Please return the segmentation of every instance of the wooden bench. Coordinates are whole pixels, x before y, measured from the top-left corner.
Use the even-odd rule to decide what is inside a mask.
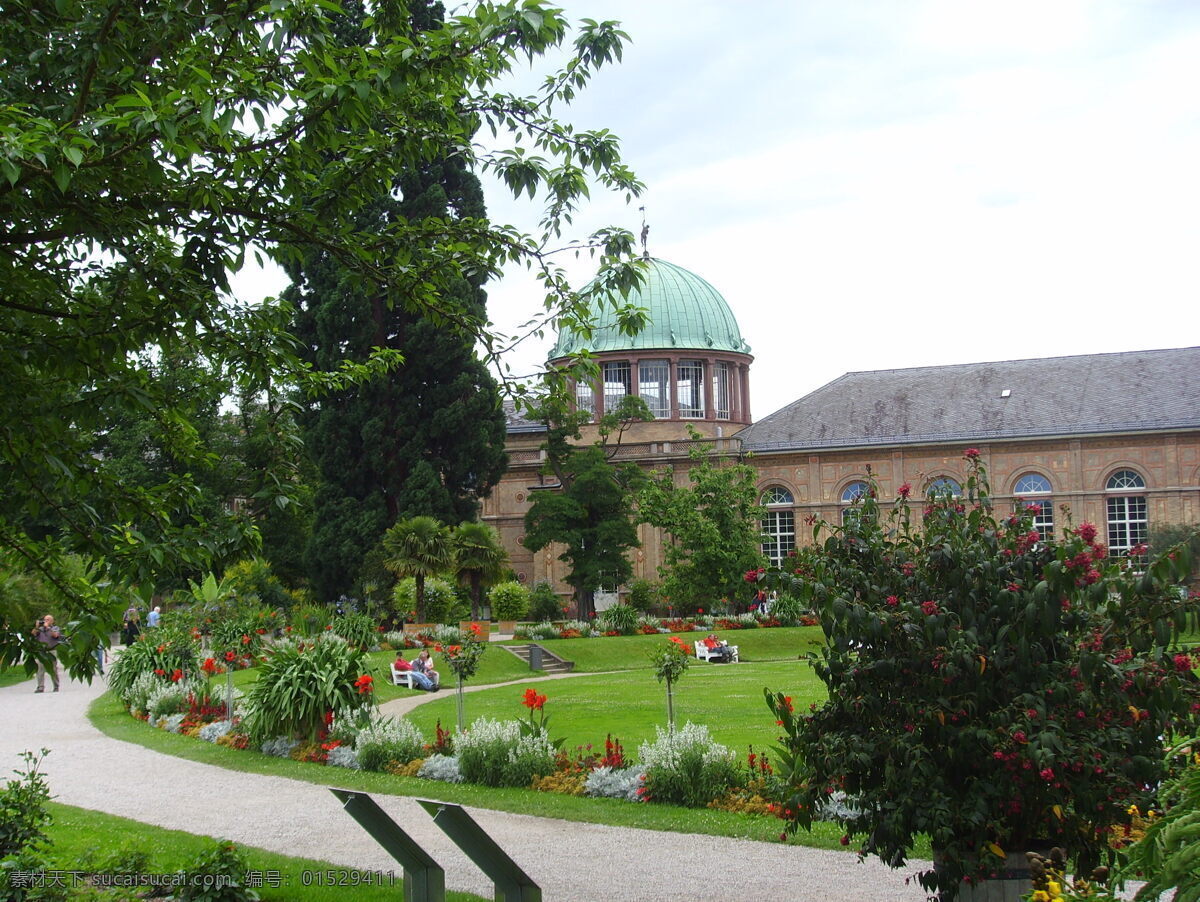
[[[716,660],[723,661],[726,652],[730,655],[730,661],[736,664],[739,660],[739,653],[738,646],[732,645],[725,645],[715,649],[710,649],[705,645],[703,640],[697,640],[694,642],[696,659],[704,661]]]

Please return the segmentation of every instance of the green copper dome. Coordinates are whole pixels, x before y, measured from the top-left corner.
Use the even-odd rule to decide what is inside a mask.
[[[664,349],[709,350],[749,354],[750,350],[726,301],[712,285],[694,273],[660,259],[649,258],[643,284],[629,295],[627,302],[648,310],[648,323],[640,333],[633,337],[620,333],[611,307],[594,310],[596,325],[589,340],[569,330],[563,330],[550,354],[551,360],[570,356],[582,350],[598,353],[615,351]]]

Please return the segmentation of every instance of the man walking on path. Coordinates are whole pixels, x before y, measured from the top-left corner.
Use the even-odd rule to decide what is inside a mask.
[[[57,659],[53,650],[64,641],[61,631],[55,624],[54,617],[48,614],[38,621],[33,632],[36,640],[46,647],[51,664],[51,673],[54,692],[58,692],[60,688],[60,682]],[[39,693],[44,692],[45,685],[46,669],[43,659],[39,656],[37,660],[37,686],[34,692]]]

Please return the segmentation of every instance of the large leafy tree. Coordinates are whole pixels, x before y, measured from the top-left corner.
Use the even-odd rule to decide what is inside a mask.
[[[734,599],[742,587],[745,572],[763,565],[759,521],[763,512],[757,501],[756,471],[746,464],[720,459],[710,447],[697,442],[689,453],[688,486],[678,484],[673,469],[656,473],[638,495],[638,508],[644,521],[666,530],[670,537],[664,553],[664,593],[677,603],[709,603],[718,598]],[[692,430],[693,439],[701,438]]]
[[[579,447],[571,443],[581,437],[580,427],[588,417],[545,403],[541,409],[548,426],[548,438],[544,444],[547,454],[547,470],[557,478],[558,488],[537,491],[525,518],[525,546],[535,552],[555,541],[566,546],[559,558],[571,567],[565,581],[574,588],[579,617],[594,615],[594,592],[605,585],[616,586],[628,580],[633,570],[627,554],[640,544],[632,517],[633,499],[645,476],[635,463],[613,463],[624,432],[635,421],[653,419],[641,398],[628,395],[615,410],[605,415],[598,425],[599,438],[594,444]]]
[[[368,360],[317,373],[305,367],[286,331],[293,314],[284,303],[245,305],[228,301],[229,273],[257,254],[294,266],[323,248],[376,303],[434,317],[438,326],[474,333],[493,352],[506,343],[451,289],[521,259],[536,268],[546,287],[545,310],[530,329],[554,317],[587,329],[587,299],[574,295],[551,255],[590,179],[631,194],[641,187],[619,160],[616,138],[605,131],[574,131],[552,119],[549,109],[579,91],[598,67],[619,56],[624,35],[610,23],[584,23],[566,66],[530,98],[498,93],[492,85],[514,65],[560,44],[569,32],[560,12],[538,2],[482,4],[427,32],[413,33],[404,3],[381,0],[363,24],[369,40],[351,48],[336,39],[342,11],[329,0],[202,5],[188,0],[151,0],[135,5],[68,0],[12,0],[0,20],[0,268],[0,378],[6,388],[0,401],[0,541],[76,605],[75,646],[85,646],[108,628],[126,600],[102,587],[151,583],[160,568],[201,568],[212,559],[214,535],[229,531],[248,550],[258,543],[252,524],[194,516],[195,484],[186,474],[151,487],[125,487],[106,460],[87,453],[114,407],[155,410],[171,453],[182,462],[205,455],[189,411],[147,376],[146,354],[188,354],[205,360],[232,394],[298,384],[307,394],[338,389],[394,365],[398,354],[385,348]],[[449,145],[469,164],[491,168],[515,192],[549,190],[540,234],[531,237],[471,216],[402,218],[364,224],[357,217],[396,177],[442,157]],[[599,249],[609,275],[596,290],[630,286],[635,274],[616,259],[631,250],[631,234],[604,229],[581,242]],[[73,550],[95,559],[104,579],[79,580],[58,564]],[[470,138],[481,125],[532,144],[483,151]],[[20,653],[7,632],[0,641],[6,660]],[[91,656],[82,654],[76,672],[87,672]],[[49,518],[48,531],[26,528]]]
[[[290,268],[295,283],[287,295],[298,305],[297,334],[307,344],[306,356],[320,369],[336,369],[346,357],[366,361],[379,346],[402,353],[405,363],[375,379],[312,401],[303,420],[305,440],[322,475],[315,499],[315,528],[306,554],[315,589],[327,598],[353,591],[359,582],[364,558],[388,526],[402,516],[427,515],[452,525],[476,517],[478,502],[500,478],[505,465],[505,422],[496,382],[476,353],[472,333],[450,329],[428,312],[383,303],[378,292],[370,292],[334,254],[318,248],[301,265]],[[485,214],[481,185],[449,142],[437,159],[423,161],[402,172],[357,214],[358,227],[383,231],[392,220],[482,219]],[[487,318],[481,273],[449,281],[444,299],[479,322]],[[346,26],[339,32],[344,43],[360,45],[369,40],[361,4],[347,4]],[[425,1],[411,4],[412,28],[425,32],[442,24],[441,5]]]

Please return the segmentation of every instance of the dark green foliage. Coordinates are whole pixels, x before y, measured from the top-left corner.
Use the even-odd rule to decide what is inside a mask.
[[[740,777],[736,763],[726,756],[712,755],[704,746],[694,743],[685,743],[671,761],[656,764],[647,769],[644,786],[647,799],[656,803],[673,804],[695,808],[702,808],[728,791]]]
[[[629,604],[617,604],[602,612],[601,617],[605,629],[616,631],[624,635],[631,635],[636,630],[638,619],[638,611]]]
[[[247,702],[245,726],[257,742],[281,736],[312,741],[325,726],[327,716],[333,712],[360,711],[373,706],[373,694],[369,683],[363,680],[366,665],[363,652],[350,646],[339,638],[319,636],[314,640],[287,641],[273,649],[260,667],[258,680],[252,685]]]
[[[494,620],[520,620],[525,618],[530,606],[530,592],[519,582],[513,580],[498,584],[492,588],[489,594],[489,600]]]
[[[342,615],[334,617],[332,621],[332,632],[346,640],[349,645],[357,649],[368,651],[378,645],[379,634],[378,625],[374,618],[364,613],[346,613]]]
[[[758,503],[757,474],[752,466],[718,458],[705,444],[696,443],[689,453],[688,488],[676,485],[673,471],[660,472],[639,492],[639,510],[643,521],[669,531],[672,540],[664,545],[663,582],[662,591],[677,609],[705,608],[710,610],[722,601],[735,604],[744,589],[743,573],[763,565],[759,522],[763,511]],[[702,437],[689,427],[693,441]]]
[[[39,770],[40,763],[50,750],[42,749],[40,756],[27,751],[21,754],[26,770],[15,772],[17,779],[10,779],[0,794],[0,860],[27,850],[35,850],[46,842],[45,828],[51,820],[45,806],[50,797],[45,775]]]
[[[455,570],[461,583],[469,588],[472,619],[479,619],[484,587],[497,581],[504,571],[504,566],[507,562],[507,555],[494,529],[486,524],[475,522],[461,523],[453,532],[451,541],[455,560]]]
[[[72,673],[94,671],[89,648],[120,619],[111,597],[231,561],[257,549],[255,519],[303,500],[287,407],[297,397],[316,403],[309,415],[331,414],[356,382],[369,384],[411,350],[410,377],[436,386],[435,396],[416,390],[410,429],[397,442],[382,420],[328,421],[316,451],[330,454],[329,478],[370,463],[431,462],[374,504],[365,491],[335,511],[349,521],[357,511],[382,518],[344,531],[359,547],[338,546],[339,528],[313,544],[347,572],[401,510],[438,510],[465,520],[496,475],[504,429],[494,390],[470,368],[475,340],[494,350],[498,342],[481,308],[480,284],[511,261],[537,265],[547,293],[534,330],[561,313],[577,325],[586,305],[544,253],[595,181],[627,193],[641,190],[608,131],[567,130],[551,117],[603,66],[619,57],[624,36],[613,23],[585,22],[565,66],[537,97],[512,98],[493,87],[515,67],[563,46],[570,31],[559,10],[536,4],[487,4],[465,10],[445,29],[432,17],[414,29],[405,4],[384,4],[351,35],[346,15],[324,0],[235,5],[156,0],[135,4],[10,0],[0,16],[0,145],[0,220],[5,224],[0,315],[0,419],[7,433],[0,447],[0,542],[75,601]],[[313,278],[320,288],[371,305],[369,320],[383,324],[385,311],[407,317],[376,340],[336,323],[336,303],[305,325],[304,346],[329,352],[310,369],[288,329],[297,311],[278,299],[231,298],[230,274],[260,255],[293,271],[338,262]],[[467,172],[487,164],[512,191],[536,195],[548,186],[544,242],[478,219]],[[591,239],[615,285],[629,287],[630,233],[603,228]],[[253,398],[265,418],[220,437],[210,432],[215,398]],[[254,461],[236,496],[248,501],[249,516],[212,502],[236,468],[221,468],[221,459]],[[284,573],[280,548],[299,552],[303,523],[272,529],[267,555]],[[98,563],[100,578],[78,587],[61,564],[73,552]],[[177,391],[163,365],[199,366],[197,393]],[[482,152],[472,135],[493,126],[499,147]],[[313,341],[319,328],[346,340],[346,349]],[[6,661],[22,635],[5,629],[0,639]],[[511,145],[528,138],[538,141],[538,155],[517,154]],[[157,453],[171,464],[160,481],[149,477]],[[92,453],[112,429],[113,456]],[[404,212],[384,209],[393,190],[403,197]],[[135,458],[143,472],[129,482],[123,464]],[[244,438],[248,454],[222,456]],[[305,302],[315,287],[303,281],[297,290]]]
[[[195,644],[181,634],[172,635],[166,632],[167,628],[161,627],[151,634],[143,632],[139,639],[117,656],[110,668],[108,678],[109,688],[124,699],[136,679],[143,673],[159,671],[168,676],[178,669],[186,677],[198,673],[197,661],[198,653]]]
[[[399,521],[386,531],[382,539],[384,565],[400,578],[413,577],[415,586],[414,609],[416,622],[424,622],[427,613],[425,609],[425,580],[450,570],[455,560],[450,529],[432,517],[420,516]]]
[[[1190,659],[1173,648],[1183,630],[1197,628],[1196,608],[1177,587],[1190,565],[1187,553],[1156,559],[1143,570],[1132,560],[1111,560],[1093,525],[1084,523],[1047,543],[1032,528],[1028,513],[996,518],[979,452],[968,448],[965,496],[939,495],[928,500],[918,529],[903,498],[889,511],[880,507],[876,486],[861,498],[862,516],[847,518],[843,526],[817,525],[818,544],[801,550],[794,563],[806,576],[774,573],[767,581],[796,593],[817,612],[828,641],[814,668],[828,689],[828,701],[811,712],[793,710],[792,699],[768,691],[768,702],[785,735],[777,770],[791,785],[783,806],[793,813],[789,829],[809,825],[830,793],[843,791],[854,809],[841,816],[850,836],[862,836],[861,849],[897,867],[924,833],[944,859],[937,871],[921,875],[924,886],[953,895],[964,877],[982,877],[997,866],[999,852],[1019,851],[1034,839],[1062,845],[1074,856],[1076,873],[1088,873],[1107,850],[1107,827],[1129,823],[1128,806],[1154,807],[1152,790],[1163,778],[1163,739],[1193,731],[1200,694]]]
[[[542,581],[535,584],[530,592],[529,615],[530,619],[536,622],[551,621],[561,619],[564,613],[561,600],[550,583]]]
[[[661,589],[654,583],[645,579],[636,579],[629,584],[628,604],[639,612],[644,614],[650,611],[658,602],[661,597]]]
[[[223,580],[236,595],[241,598],[255,597],[259,604],[269,609],[288,611],[294,599],[285,590],[279,579],[274,575],[271,563],[261,558],[253,558],[236,563],[225,571]]]
[[[287,293],[297,308],[296,332],[306,346],[305,355],[318,369],[335,369],[343,358],[365,359],[381,346],[403,354],[404,364],[374,380],[309,404],[303,418],[305,441],[320,471],[320,486],[315,497],[315,529],[307,551],[315,590],[325,599],[356,590],[364,558],[386,529],[402,517],[429,516],[454,525],[475,518],[479,501],[499,479],[505,467],[505,423],[496,382],[475,353],[475,335],[443,319],[386,299],[366,289],[335,256],[319,251],[289,271],[296,285]],[[362,208],[357,218],[362,229],[398,220],[483,219],[485,212],[481,185],[448,144],[442,158],[427,160],[399,172],[391,186]],[[487,320],[482,276],[451,279],[444,289],[445,307],[475,321]],[[441,5],[422,0],[410,6],[414,30],[423,31],[440,25]],[[357,4],[347,7],[350,24],[362,20]],[[351,28],[340,36],[349,43],[364,39]]]
[[[185,870],[181,890],[178,895],[181,902],[256,902],[260,897],[257,892],[246,885],[247,862],[244,856],[230,840],[216,840],[208,850],[201,852]]]
[[[563,490],[537,492],[525,519],[526,530],[525,547],[536,552],[552,542],[564,543],[566,550],[558,557],[571,567],[566,581],[575,589],[581,618],[592,612],[592,593],[603,586],[616,586],[626,581],[633,571],[627,553],[639,545],[636,529],[630,518],[630,486],[640,475],[635,465],[616,465],[607,459],[603,447],[593,446],[572,451],[560,468],[565,478]]]

